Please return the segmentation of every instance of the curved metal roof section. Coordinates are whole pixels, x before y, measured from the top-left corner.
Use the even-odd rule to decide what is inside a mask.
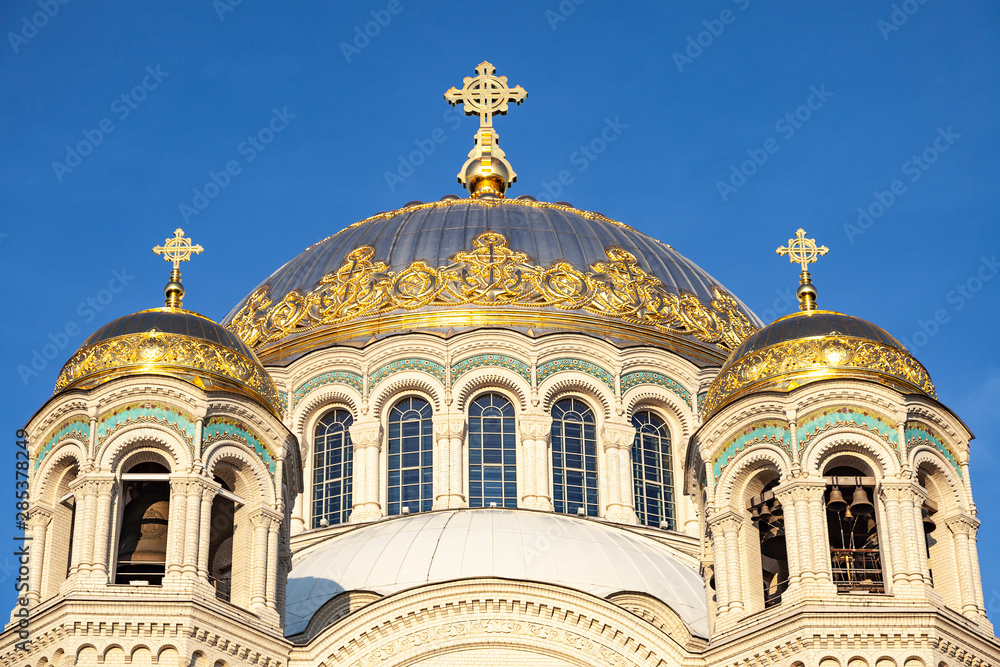
[[[419,586],[469,578],[486,577],[534,581],[562,586],[601,597],[624,591],[653,595],[671,608],[695,636],[708,637],[708,615],[704,583],[696,570],[655,542],[605,523],[557,514],[505,509],[466,509],[417,514],[378,522],[335,536],[296,559],[288,580],[285,636],[300,634],[323,604],[344,591],[361,590],[387,595]]]
[[[280,268],[258,286],[270,285],[272,294],[282,295],[294,290],[308,291],[326,275],[341,268],[351,250],[367,245],[375,248],[375,259],[385,262],[391,271],[400,271],[419,259],[433,266],[449,265],[456,254],[471,249],[476,236],[487,231],[501,232],[508,240],[510,248],[526,253],[533,263],[546,267],[563,260],[580,269],[588,269],[596,262],[608,262],[605,247],[618,246],[634,254],[639,265],[660,280],[667,289],[676,293],[690,292],[709,304],[713,298],[711,286],[721,284],[705,271],[669,246],[624,224],[595,213],[582,211],[563,205],[521,200],[491,200],[461,199],[422,204],[380,214],[350,226],[312,246]],[[247,301],[249,297],[243,299],[222,322],[227,325]],[[741,309],[753,323],[760,321],[743,303]]]

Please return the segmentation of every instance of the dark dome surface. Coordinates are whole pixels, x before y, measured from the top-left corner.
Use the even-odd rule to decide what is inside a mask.
[[[579,331],[610,338],[672,346],[693,358],[717,364],[760,324],[758,318],[705,271],[667,245],[620,222],[562,204],[498,198],[460,199],[456,197],[377,214],[309,247],[266,279],[223,320],[256,351],[264,363],[281,363],[328,344],[414,330],[455,332],[489,325],[534,332]]]
[[[807,313],[797,313],[779,319],[752,335],[738,348],[733,352],[730,362],[734,362],[745,355],[782,342],[817,336],[834,336],[839,335],[872,340],[902,350],[906,350],[897,340],[881,328],[863,319],[831,311],[814,311]]]
[[[240,338],[223,326],[197,313],[183,310],[164,308],[158,308],[139,312],[119,318],[99,329],[86,340],[82,347],[87,347],[102,341],[129,334],[153,332],[181,335],[208,341],[239,352],[253,360],[253,353]]]

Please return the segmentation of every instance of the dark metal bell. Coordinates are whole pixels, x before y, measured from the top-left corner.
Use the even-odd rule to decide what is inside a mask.
[[[864,517],[873,513],[874,508],[868,497],[867,492],[861,486],[855,488],[850,509],[853,515],[860,517]]]
[[[925,508],[921,509],[923,528],[926,533],[930,533],[934,531],[936,527],[936,523],[934,521],[931,517],[929,511]]]
[[[169,497],[161,494],[146,494],[138,497],[127,505],[123,518],[119,544],[118,559],[119,563],[135,563],[164,564],[166,560],[167,534],[167,522],[169,514]]]
[[[759,520],[762,524],[766,525],[771,519],[772,515],[767,503],[762,503],[760,507]]]
[[[783,517],[783,507],[780,501],[774,499],[771,504],[771,513],[773,517]]]
[[[847,509],[847,504],[838,486],[834,486],[830,492],[827,506],[827,510],[835,513],[839,513]]]
[[[787,552],[785,538],[785,533],[783,524],[779,523],[771,526],[761,540],[761,553],[766,556],[776,559],[785,559]]]
[[[751,509],[751,520],[755,525],[760,519],[760,512],[758,506],[753,506]]]

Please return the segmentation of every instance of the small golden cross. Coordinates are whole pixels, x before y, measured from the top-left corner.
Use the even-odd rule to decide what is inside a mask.
[[[190,260],[192,254],[199,254],[204,250],[202,246],[198,245],[192,245],[191,239],[184,237],[183,229],[179,228],[174,231],[174,236],[165,240],[164,246],[156,246],[152,249],[155,254],[163,255],[165,261],[172,262],[174,270],[179,270],[180,262]]]
[[[818,256],[824,255],[830,251],[826,246],[817,246],[814,239],[809,239],[805,238],[806,232],[801,228],[797,230],[795,239],[789,239],[788,246],[779,247],[776,251],[780,256],[788,255],[791,263],[800,263],[803,272],[806,272],[808,264],[816,262]]]
[[[476,67],[477,77],[464,77],[462,90],[452,87],[443,96],[453,107],[462,101],[466,115],[479,114],[482,128],[492,127],[492,115],[505,115],[508,110],[508,103],[513,102],[519,105],[529,94],[519,85],[513,88],[507,86],[507,76],[495,76],[496,69],[491,63],[484,61]]]

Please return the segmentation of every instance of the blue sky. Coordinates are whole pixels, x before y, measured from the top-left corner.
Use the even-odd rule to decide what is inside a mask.
[[[622,220],[676,247],[768,320],[794,310],[795,267],[773,253],[801,226],[832,251],[813,270],[821,306],[868,318],[908,343],[935,379],[940,398],[974,430],[972,477],[981,520],[980,547],[986,599],[995,620],[1000,605],[1000,485],[991,483],[1000,459],[996,404],[1000,401],[998,177],[997,69],[1000,58],[1000,4],[985,1],[855,0],[834,2],[549,0],[503,2],[481,12],[467,2],[416,0],[284,3],[213,0],[130,3],[9,0],[0,5],[0,133],[0,268],[8,304],[2,332],[3,432],[11,459],[15,432],[50,395],[59,367],[91,332],[114,317],[161,304],[168,266],[149,251],[180,226],[207,250],[184,268],[185,306],[219,320],[261,280],[313,242],[378,211],[461,191],[454,178],[471,147],[477,121],[458,116],[441,97],[486,58],[530,97],[495,124],[519,179],[510,194],[543,195]],[[10,498],[12,479],[3,478],[0,497]],[[12,568],[0,557],[0,579]]]

